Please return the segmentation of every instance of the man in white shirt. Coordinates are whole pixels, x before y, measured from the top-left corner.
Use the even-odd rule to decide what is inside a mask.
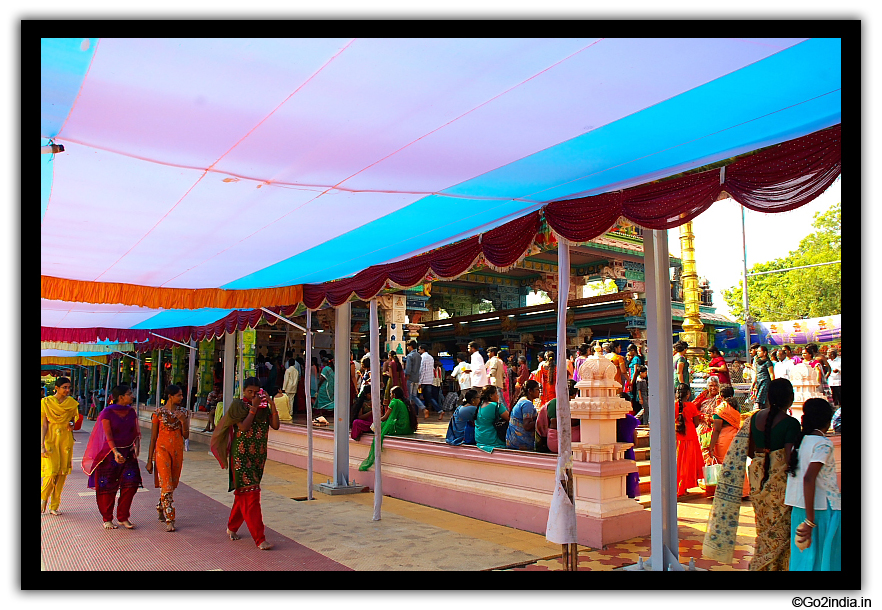
[[[472,387],[480,392],[489,382],[484,360],[480,353],[478,344],[473,340],[468,347],[471,357],[470,363],[471,381]]]
[[[471,377],[467,354],[460,352],[456,355],[458,362],[451,373],[452,375],[459,385],[460,391],[460,395],[464,400],[466,392],[471,388]]]
[[[507,408],[504,399],[503,384],[504,382],[503,367],[502,361],[498,358],[498,350],[494,347],[490,347],[486,349],[489,356],[490,356],[485,366],[487,372],[489,385],[495,385],[498,389],[498,399],[500,404]]]
[[[419,381],[424,405],[424,418],[428,420],[428,408],[431,407],[435,412],[439,413],[439,421],[443,416],[443,412],[442,408],[434,398],[433,384],[434,376],[434,359],[428,352],[428,346],[424,344],[419,345],[420,361]]]
[[[288,363],[288,367],[284,374],[282,390],[289,399],[290,410],[292,415],[296,412],[297,403],[296,402],[297,387],[300,379],[300,374],[298,369],[295,365],[295,359],[289,358]]]
[[[841,379],[840,368],[841,360],[836,349],[829,349],[827,353],[828,363],[831,368],[831,372],[828,378],[828,384],[831,390],[834,402],[834,406],[841,406]]]
[[[775,379],[782,378],[790,379],[789,375],[794,365],[792,359],[787,356],[785,351],[782,349],[777,351],[778,362],[773,365]]]

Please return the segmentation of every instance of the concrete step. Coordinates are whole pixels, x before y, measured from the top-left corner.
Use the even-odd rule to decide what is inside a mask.
[[[636,435],[636,439],[635,447],[640,448],[649,447],[650,442],[649,433],[648,429],[642,430],[638,428]]]
[[[640,461],[648,460],[650,457],[650,447],[634,447],[635,456],[635,460]]]
[[[637,463],[638,471],[638,475],[641,477],[645,476],[649,478],[650,472],[650,462],[647,460],[639,460],[635,463]]]
[[[644,493],[641,488],[640,494],[636,499],[643,508],[651,508],[651,495],[649,489]],[[703,492],[698,488],[688,491],[685,495],[678,497],[678,502],[691,500],[703,497]]]
[[[649,475],[639,476],[639,492],[641,495],[650,493],[650,479]]]

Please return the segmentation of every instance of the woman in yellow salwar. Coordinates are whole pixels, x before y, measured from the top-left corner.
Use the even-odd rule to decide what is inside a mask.
[[[61,514],[59,510],[60,498],[66,479],[72,468],[73,430],[73,422],[79,415],[79,403],[70,397],[71,381],[65,377],[59,377],[56,382],[55,395],[41,399],[41,512],[45,512],[47,504],[51,498],[49,514],[54,515]]]
[[[726,563],[732,561],[741,501],[746,458],[750,455],[753,460],[747,470],[750,484],[750,499],[755,512],[756,536],[754,552],[748,569],[754,571],[788,571],[790,552],[790,507],[784,503],[790,454],[801,429],[798,421],[786,414],[794,399],[794,391],[789,379],[774,379],[769,383],[766,407],[754,413],[737,432],[728,449],[716,490],[703,546],[703,556]]]

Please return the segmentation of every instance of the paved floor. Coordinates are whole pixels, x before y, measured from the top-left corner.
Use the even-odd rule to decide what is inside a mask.
[[[74,469],[63,492],[60,516],[41,515],[41,566],[43,570],[97,569],[158,570],[484,570],[495,569],[560,570],[560,546],[547,542],[543,536],[392,498],[383,498],[383,520],[372,521],[374,495],[370,493],[330,496],[315,492],[313,501],[294,500],[306,496],[306,471],[276,462],[268,461],[262,485],[262,506],[268,539],[277,546],[269,553],[257,550],[243,524],[240,541],[231,542],[224,533],[233,495],[227,492],[228,475],[208,452],[207,436],[193,431],[179,487],[175,494],[177,532],[167,534],[154,509],[158,496],[151,476],[141,469],[145,487],[136,494],[131,519],[137,529],[105,531],[91,491],[79,464],[93,422],[86,421],[81,431],[75,432]],[[637,561],[637,555],[648,556],[649,540],[641,537],[602,550],[580,549],[580,569],[611,569]],[[680,504],[681,556],[700,558],[700,544],[710,500],[699,499]],[[745,569],[751,551],[753,518],[749,505],[742,512],[737,562],[729,567],[697,558],[696,564],[711,569]],[[149,428],[143,428],[143,458],[149,439]]]

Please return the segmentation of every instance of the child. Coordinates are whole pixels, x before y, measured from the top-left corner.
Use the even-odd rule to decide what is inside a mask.
[[[649,421],[649,407],[648,400],[649,392],[648,387],[647,368],[643,365],[637,365],[636,370],[638,375],[633,387],[632,396],[635,399],[639,397],[639,403],[641,407],[640,411],[635,415],[645,426]]]
[[[785,504],[793,507],[791,515],[791,534],[790,571],[841,571],[841,498],[836,479],[832,442],[825,437],[833,416],[833,409],[825,399],[811,398],[804,403],[802,421],[802,437],[792,449],[785,499]]]

